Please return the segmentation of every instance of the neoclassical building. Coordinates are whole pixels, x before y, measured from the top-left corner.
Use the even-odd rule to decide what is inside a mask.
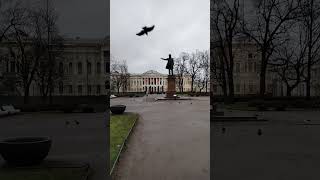
[[[244,95],[254,95],[259,94],[260,86],[260,63],[261,55],[257,47],[254,43],[246,42],[236,42],[233,44],[234,58],[234,91],[235,95],[243,96]],[[268,70],[266,76],[266,93],[275,96],[286,96],[286,89],[285,85],[277,74],[272,72]],[[312,75],[311,96],[320,96],[320,65],[314,65],[312,71]],[[212,82],[211,87],[213,95],[223,95],[222,89],[218,82],[216,78],[213,77],[213,72],[211,72],[211,80]],[[305,87],[305,83],[300,83],[292,92],[292,96],[306,96]],[[211,49],[211,55],[215,61],[219,61],[219,51]]]
[[[125,91],[130,92],[137,92],[158,93],[165,93],[167,89],[167,74],[162,74],[158,72],[153,70],[148,71],[141,74],[130,74],[128,81],[127,90]],[[183,92],[187,92],[191,91],[191,78],[190,76],[186,76],[184,77],[183,78]],[[179,92],[178,79],[177,77],[176,83],[177,83],[176,87],[176,91]],[[121,87],[120,91],[122,92],[124,91]],[[112,90],[115,91],[117,90]]]
[[[62,76],[60,80],[55,83],[53,94],[55,96],[89,96],[106,95],[109,84],[108,80],[110,69],[110,54],[109,37],[102,39],[83,39],[79,38],[73,39],[65,39],[63,50],[61,57],[56,63],[58,64],[59,72]],[[9,55],[2,54],[2,60],[0,63],[0,77],[5,78],[11,76],[15,76],[18,70],[15,60]],[[39,85],[34,80],[30,87],[30,96],[41,96]],[[1,52],[5,52],[6,48],[2,43]],[[23,95],[22,89],[18,87],[19,94]]]

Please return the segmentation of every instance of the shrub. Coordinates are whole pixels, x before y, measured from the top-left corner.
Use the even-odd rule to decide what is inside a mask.
[[[82,110],[83,113],[94,113],[95,111],[95,109],[94,108],[90,106],[85,106],[87,107],[83,107]]]
[[[76,110],[76,106],[74,105],[66,105],[62,107],[61,110],[65,113],[71,113]]]

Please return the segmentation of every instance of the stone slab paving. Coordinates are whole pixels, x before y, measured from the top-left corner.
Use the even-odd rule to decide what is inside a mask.
[[[163,180],[193,180],[197,179],[206,180],[210,180],[210,135],[209,98],[196,97],[189,101],[153,101],[149,98],[156,98],[156,95],[152,96],[137,98],[116,98],[111,100],[111,105],[122,104],[127,105],[127,111],[140,113],[141,117],[129,141],[127,148],[123,154],[117,167],[115,179],[122,180],[140,180],[144,179]]]

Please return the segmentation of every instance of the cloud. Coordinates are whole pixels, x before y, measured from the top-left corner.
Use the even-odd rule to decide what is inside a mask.
[[[111,25],[110,29],[111,39],[111,54],[119,59],[128,61],[129,71],[133,73],[141,73],[151,69],[156,70],[163,73],[167,73],[164,61],[160,60],[161,57],[167,57],[170,52],[175,58],[182,52],[186,51],[189,52],[197,50],[205,50],[209,49],[210,31],[210,23],[209,0],[143,0],[130,1],[120,0],[111,0]],[[153,32],[148,36],[139,37],[135,35],[143,26],[156,24]]]
[[[62,34],[67,36],[74,37],[79,36],[85,38],[103,38],[110,34],[110,27],[109,23],[110,19],[110,11],[109,4],[110,0],[89,0],[91,1],[85,0],[54,0],[53,3],[55,8],[59,15],[58,25],[60,30]]]

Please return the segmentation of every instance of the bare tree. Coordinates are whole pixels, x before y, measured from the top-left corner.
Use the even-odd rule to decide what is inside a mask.
[[[3,39],[5,39],[11,29],[15,26],[21,25],[24,22],[21,22],[21,14],[20,14],[22,6],[22,2],[18,0],[0,0],[0,41],[1,43]]]
[[[302,82],[304,76],[305,68],[306,70],[305,56],[307,52],[307,43],[303,37],[302,30],[297,34],[292,33],[293,37],[291,36],[290,40],[285,43],[281,46],[275,49],[275,57],[273,60],[271,57],[271,63],[272,67],[271,71],[275,72],[279,76],[281,81],[285,84],[286,88],[286,95],[291,96],[293,90]]]
[[[201,52],[197,51],[192,53],[191,52],[190,57],[188,63],[188,73],[191,77],[191,92],[194,92],[194,87],[195,81],[200,70],[201,54]]]
[[[201,73],[198,73],[200,74],[196,77],[195,82],[196,85],[199,90],[200,94],[205,87],[206,87],[205,82],[204,75],[202,71]]]
[[[213,45],[210,47],[212,47],[210,59],[210,69],[211,81],[210,81],[213,87],[214,86],[221,87],[224,96],[226,99],[228,95],[227,91],[227,87],[226,74],[224,62],[222,56],[221,58],[221,53],[218,53],[217,51],[218,49],[213,47]]]
[[[120,62],[118,61],[114,58],[112,58],[110,67],[111,74],[110,78],[111,82],[110,81],[112,90],[113,89],[116,89],[118,94],[120,93],[120,89],[122,89],[123,92],[127,91],[128,86],[129,84],[128,80],[129,80],[130,75],[128,72],[128,67],[125,61]]]
[[[30,47],[31,41],[31,35],[33,28],[30,22],[30,10],[22,6],[22,4],[17,4],[15,7],[9,8],[6,14],[6,19],[12,19],[13,16],[16,22],[17,23],[13,23],[12,28],[9,29],[7,33],[6,39],[8,43],[7,46],[9,50],[11,58],[13,59],[17,67],[17,77],[23,89],[24,93],[24,103],[28,103],[29,96],[30,86],[35,77],[35,75],[38,63],[39,58],[33,58],[33,53],[31,45]]]
[[[41,56],[40,62],[37,71],[37,77],[36,81],[40,88],[40,92],[43,98],[44,103],[49,95],[50,98],[50,103],[52,103],[52,96],[54,88],[58,82],[63,78],[63,66],[60,70],[57,61],[62,58],[63,44],[63,39],[59,34],[58,29],[56,24],[58,16],[51,4],[47,1],[46,8],[40,8],[37,10],[33,11],[33,22],[35,26],[38,30],[36,31],[34,39],[39,46],[40,47],[36,54]]]
[[[300,10],[301,5],[299,0],[259,0],[256,9],[256,13],[252,16],[253,18],[247,20],[246,24],[243,24],[243,31],[246,36],[251,40],[255,42],[258,47],[261,54],[260,77],[260,96],[264,96],[266,89],[266,77],[268,65],[270,58],[273,54],[276,47],[285,42],[283,41],[279,41],[285,33],[291,29],[291,27],[301,15]]]
[[[202,70],[203,78],[203,82],[205,90],[206,94],[207,93],[209,81],[210,81],[210,64],[209,59],[210,59],[209,55],[209,51],[207,50],[205,51],[201,54],[201,59],[200,66]]]
[[[304,16],[303,21],[304,26],[305,36],[307,40],[307,65],[306,86],[306,94],[307,98],[310,98],[312,73],[311,73],[313,65],[317,63],[320,59],[319,55],[320,43],[320,2],[316,0],[303,0],[303,2],[302,11]]]
[[[220,59],[224,62],[220,65],[223,65],[226,72],[229,94],[230,101],[233,101],[234,93],[234,81],[233,77],[234,61],[234,51],[233,44],[235,40],[239,34],[240,30],[241,21],[240,14],[240,4],[239,0],[234,0],[230,1],[224,0],[214,1],[211,7],[211,26],[213,30],[213,36],[214,36],[212,40],[215,45],[214,47],[219,49],[219,51],[215,51],[221,53]]]
[[[180,92],[183,92],[184,84],[183,80],[184,76],[187,71],[187,63],[189,59],[189,54],[184,52],[182,53],[181,53],[179,57],[176,59],[175,66],[175,70],[177,75],[178,81],[178,87]]]

